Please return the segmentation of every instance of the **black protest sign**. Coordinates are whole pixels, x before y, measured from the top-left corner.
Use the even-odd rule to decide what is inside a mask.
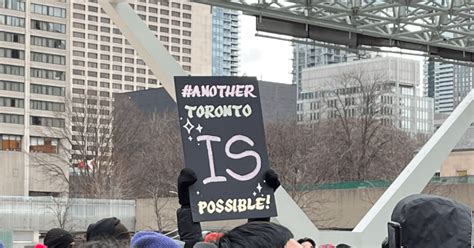
[[[197,222],[204,221],[269,217],[276,216],[276,206],[274,201],[273,190],[265,183],[264,174],[269,168],[264,132],[258,83],[255,77],[175,77],[176,93],[186,167],[196,172],[198,180],[190,189],[190,199],[193,216],[193,220]]]

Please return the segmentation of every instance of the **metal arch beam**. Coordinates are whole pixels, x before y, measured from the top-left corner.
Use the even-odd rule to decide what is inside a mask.
[[[434,54],[448,58],[474,62],[474,49],[466,45],[470,39],[474,39],[474,32],[469,32],[471,28],[469,23],[464,21],[466,18],[474,19],[474,13],[470,10],[474,8],[474,3],[464,2],[452,6],[447,3],[442,4],[434,0],[420,0],[406,5],[406,1],[399,1],[383,0],[374,5],[374,1],[362,0],[358,6],[344,5],[345,1],[339,0],[328,1],[322,0],[307,1],[285,0],[272,0],[273,5],[269,5],[268,1],[246,0],[190,0],[195,2],[243,11],[244,14],[260,17],[279,20],[282,22],[295,23],[334,30],[335,32],[344,31],[355,36],[360,35],[381,40],[392,41],[398,41],[398,43],[412,43],[412,45],[400,48],[409,49],[423,46],[429,51],[443,50],[443,54]],[[450,16],[450,25],[439,26],[438,20],[441,16]],[[397,32],[383,32],[380,30],[390,30],[397,27],[398,23],[410,24]],[[437,33],[441,39],[436,42],[421,37],[430,37]],[[400,17],[397,9],[401,9],[408,13],[417,13]],[[459,37],[464,36],[459,43],[453,43],[450,39]],[[371,17],[358,24],[359,18],[364,16]],[[409,35],[410,32],[418,32],[423,35],[417,36]],[[448,57],[451,52],[456,53],[456,57]],[[318,37],[299,37],[314,39],[318,41]],[[307,9],[311,9],[310,13],[306,13]],[[440,28],[445,33],[439,33]],[[344,16],[353,18],[343,18]],[[459,56],[460,52],[464,56]],[[371,46],[379,46],[375,44]]]
[[[137,15],[125,0],[100,0],[99,3],[104,10],[138,53],[162,84],[170,96],[176,101],[174,81],[174,76],[183,76],[187,75],[181,67],[169,53],[141,19]],[[311,237],[317,241],[319,238],[319,231],[312,222],[287,193],[283,187],[279,187],[275,194],[277,209],[279,216],[273,220],[291,228],[297,237]],[[297,224],[294,220],[298,220]]]

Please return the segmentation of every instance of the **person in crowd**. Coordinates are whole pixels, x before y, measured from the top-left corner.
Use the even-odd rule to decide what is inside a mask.
[[[142,231],[137,233],[136,233],[131,240],[131,244],[130,248],[180,248],[180,246],[172,239],[162,234],[156,232],[146,231]]]
[[[310,238],[301,238],[303,239],[299,239],[298,242],[299,243],[301,244],[303,248],[316,248],[316,245],[315,241]]]
[[[249,222],[233,229],[227,232],[221,237],[217,243],[217,248],[302,248],[303,246],[293,239],[293,235],[289,229],[279,224],[268,222],[259,222],[255,221],[253,222]]]
[[[197,177],[194,171],[188,168],[184,168],[186,169],[182,169],[178,178],[178,199],[181,206],[177,211],[178,232],[182,241],[185,242],[184,248],[193,248],[196,243],[203,241],[202,235],[202,231],[200,223],[194,222],[193,223],[191,210],[190,206],[189,191],[189,187],[197,181]],[[271,169],[266,172],[264,177],[267,184],[275,190],[280,186],[280,182],[277,174]],[[249,219],[249,222],[256,222],[269,221],[271,218],[262,218],[258,219]]]
[[[352,247],[346,244],[339,244],[335,247],[338,248],[349,248]]]
[[[46,233],[43,244],[44,243],[48,248],[67,248],[74,244],[74,239],[71,233],[68,232],[60,228],[53,228]]]
[[[86,237],[86,241],[110,240],[114,240],[119,243],[121,247],[125,247],[129,246],[130,242],[130,234],[127,228],[121,223],[119,219],[113,217],[111,218],[107,218],[100,220],[94,224],[90,224],[87,230]]]
[[[4,248],[4,245],[2,241],[0,239],[0,248]]]

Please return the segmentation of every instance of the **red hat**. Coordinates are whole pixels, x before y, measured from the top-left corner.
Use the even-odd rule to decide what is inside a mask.
[[[36,248],[46,248],[48,247],[42,244],[37,244],[33,247]]]
[[[205,236],[204,241],[204,242],[213,243],[218,241],[218,240],[225,234],[216,232],[213,232],[209,233]]]

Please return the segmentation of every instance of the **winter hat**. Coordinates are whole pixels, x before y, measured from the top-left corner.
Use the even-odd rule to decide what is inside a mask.
[[[121,223],[119,219],[113,217],[111,218],[107,218],[100,220],[94,224],[89,225],[86,235],[86,240],[91,241],[105,239],[128,240],[130,240],[130,235],[128,229]]]
[[[46,233],[44,240],[44,245],[45,245],[50,248],[67,248],[73,242],[74,242],[73,236],[68,232],[62,229],[58,228],[53,228]]]
[[[133,236],[131,243],[131,248],[180,248],[180,246],[175,243],[172,239],[166,236],[159,233],[147,231],[142,231],[144,232],[139,232]]]
[[[36,248],[46,248],[48,247],[42,244],[37,244],[33,247]]]
[[[225,234],[216,232],[213,232],[209,233],[205,236],[204,241],[205,242],[211,243],[211,242],[213,243],[219,240],[219,239]]]

